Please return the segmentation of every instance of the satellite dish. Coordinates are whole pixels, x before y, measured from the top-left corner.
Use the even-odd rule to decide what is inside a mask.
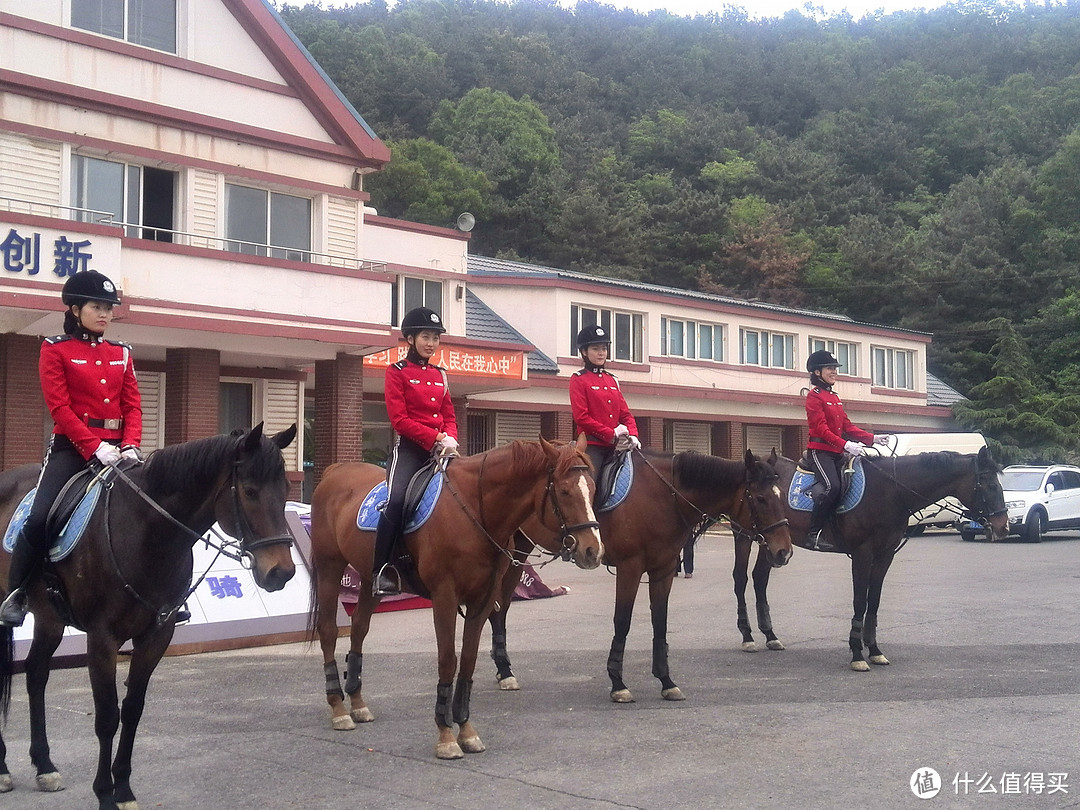
[[[475,227],[475,216],[468,212],[464,212],[459,215],[456,220],[456,225],[457,229],[463,232],[469,232]]]

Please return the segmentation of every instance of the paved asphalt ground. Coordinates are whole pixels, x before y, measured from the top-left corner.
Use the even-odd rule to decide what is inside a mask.
[[[650,673],[647,590],[642,587],[626,654],[625,679],[637,703],[611,704],[604,660],[610,642],[614,579],[603,569],[586,573],[560,562],[541,571],[547,585],[571,585],[569,595],[512,605],[509,647],[523,691],[503,694],[496,689],[485,634],[472,701],[473,718],[489,750],[448,763],[434,758],[435,649],[429,611],[418,610],[376,615],[365,656],[365,694],[378,719],[349,733],[331,731],[322,691],[321,658],[306,644],[166,658],[156,672],[136,746],[133,783],[141,808],[242,810],[392,808],[613,810],[619,808],[828,808],[855,807],[1080,808],[1080,536],[1051,534],[1042,545],[962,543],[955,534],[937,533],[914,539],[899,555],[886,582],[879,637],[891,665],[860,674],[849,671],[846,638],[851,613],[847,558],[801,551],[772,581],[773,618],[787,651],[750,654],[740,651],[730,576],[730,536],[708,536],[699,543],[695,577],[674,583],[669,636],[672,674],[689,698],[683,703],[664,702]],[[53,754],[68,787],[55,795],[36,792],[29,763],[24,682],[19,675],[5,735],[17,789],[0,797],[0,810],[96,808],[91,788],[96,753],[86,670],[55,671],[47,694]],[[918,799],[908,784],[914,771],[940,773],[942,790],[932,799]]]

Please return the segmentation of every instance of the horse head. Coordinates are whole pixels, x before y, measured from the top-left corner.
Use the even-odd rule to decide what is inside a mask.
[[[284,510],[288,487],[282,450],[294,440],[297,430],[296,425],[270,437],[263,436],[263,423],[248,431],[235,440],[230,487],[226,491],[229,497],[219,497],[216,506],[216,519],[228,533],[240,540],[242,552],[252,560],[252,572],[257,584],[266,591],[278,591],[296,574],[291,552],[292,537],[285,522]]]
[[[735,516],[741,524],[750,526],[758,543],[768,549],[770,561],[774,567],[784,566],[790,560],[792,553],[792,544],[788,520],[785,516],[784,497],[778,486],[779,475],[775,468],[777,457],[774,449],[768,461],[764,461],[756,456],[748,449],[745,453],[746,477],[745,496],[740,502],[750,514]]]
[[[974,511],[977,518],[989,528],[992,540],[1001,540],[1008,536],[1009,530],[1008,514],[999,477],[1000,467],[994,459],[988,447],[982,447],[976,458],[976,467],[971,500],[964,502]]]
[[[557,521],[564,557],[572,559],[579,568],[592,569],[599,566],[604,551],[598,524],[592,505],[595,490],[585,451],[586,442],[583,435],[575,443],[555,444],[540,436],[540,443],[548,462],[548,481],[545,497],[546,504],[538,512],[542,524],[551,530],[551,517]]]

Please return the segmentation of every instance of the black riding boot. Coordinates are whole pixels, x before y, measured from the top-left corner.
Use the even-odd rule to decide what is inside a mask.
[[[399,595],[401,590],[400,576],[397,570],[390,562],[395,542],[395,528],[385,516],[380,516],[375,539],[372,596]]]
[[[834,551],[836,547],[825,538],[823,530],[830,510],[823,498],[816,498],[814,502],[814,506],[811,516],[807,537],[806,547],[810,550],[825,551]]]
[[[37,552],[26,539],[22,532],[15,540],[9,572],[9,594],[0,606],[0,626],[11,627],[18,627],[22,625],[28,609],[28,598],[27,589],[40,568],[40,562]]]

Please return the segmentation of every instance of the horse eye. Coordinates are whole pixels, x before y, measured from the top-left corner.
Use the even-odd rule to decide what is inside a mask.
[[[244,488],[244,493],[246,497],[253,500],[258,498],[258,488],[248,486]]]

